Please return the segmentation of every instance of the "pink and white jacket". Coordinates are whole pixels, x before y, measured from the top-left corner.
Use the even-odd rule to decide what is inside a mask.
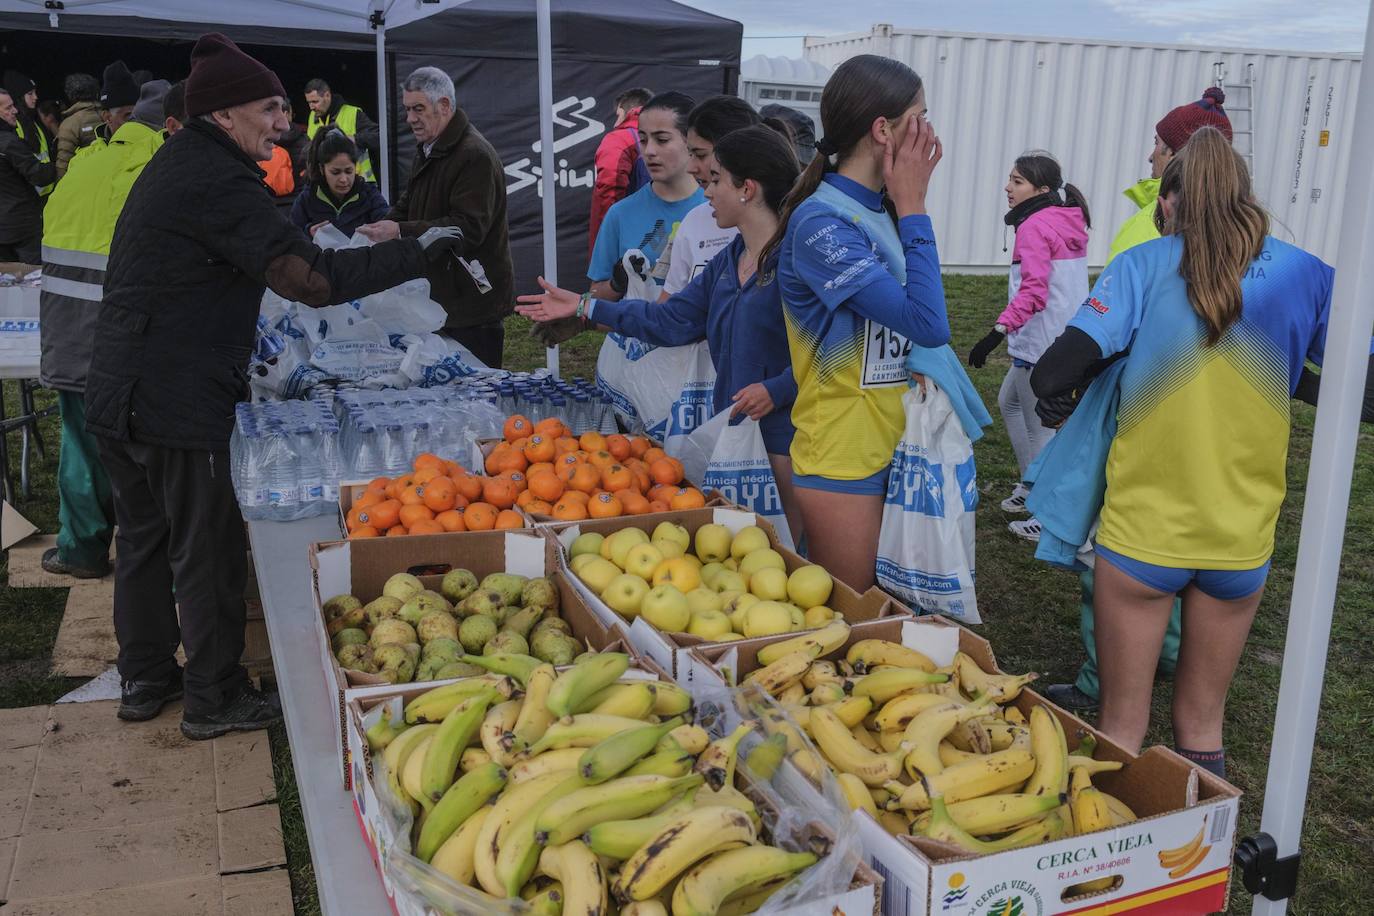
[[[1051,343],[1058,337],[1089,293],[1087,261],[1087,231],[1081,210],[1071,206],[1048,206],[1033,213],[1017,228],[1009,281],[1009,303],[996,321],[1007,328],[1008,355],[1035,364]]]

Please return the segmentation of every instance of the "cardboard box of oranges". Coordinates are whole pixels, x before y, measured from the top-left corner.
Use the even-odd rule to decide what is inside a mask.
[[[685,479],[683,465],[648,437],[588,432],[575,438],[560,418],[550,418],[534,423],[522,415],[513,415],[505,421],[502,439],[476,443],[471,463],[490,478],[509,480],[518,491],[514,506],[539,522],[564,522],[646,515],[706,507],[708,496]]]
[[[379,477],[369,481],[346,482],[340,483],[340,510],[341,532],[351,539],[529,528],[532,520],[516,505],[524,487],[524,478],[514,479],[508,476],[489,477],[471,472],[456,462],[425,452],[415,458],[411,472],[394,477]]]

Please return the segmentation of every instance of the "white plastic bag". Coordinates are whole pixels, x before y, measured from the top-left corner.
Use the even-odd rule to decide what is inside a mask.
[[[877,582],[882,588],[921,611],[944,614],[966,623],[981,623],[975,593],[975,512],[978,501],[973,447],[947,395],[927,379],[928,394],[912,387],[903,397],[906,420],[905,432],[894,452],[877,552]]]
[[[742,415],[741,421],[731,425],[731,408],[725,408],[682,440],[678,458],[682,461],[687,479],[701,484],[703,490],[716,489],[733,502],[767,519],[774,527],[782,544],[792,550],[794,544],[783,509],[780,494],[757,421]]]

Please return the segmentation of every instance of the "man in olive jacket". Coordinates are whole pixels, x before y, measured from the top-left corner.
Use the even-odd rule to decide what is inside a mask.
[[[114,228],[86,388],[86,418],[111,481],[118,528],[114,609],[122,692],[120,719],[148,720],[185,691],[181,731],[193,740],[264,727],[281,716],[276,699],[253,690],[239,662],[244,646],[247,540],[231,482],[228,446],[237,402],[249,396],[246,372],[264,288],[306,305],[321,306],[369,295],[423,275],[427,257],[449,257],[459,234],[450,228],[365,249],[326,252],[315,247],[274,205],[256,162],[268,158],[285,128],[284,91],[276,75],[217,33],[196,42],[184,99],[190,122],[159,149],[136,180]],[[183,673],[174,660],[180,642],[188,659]]]
[[[440,260],[427,271],[432,296],[447,312],[444,332],[471,350],[476,357],[493,368],[502,366],[503,319],[513,311],[513,269],[509,245],[504,168],[495,150],[457,106],[454,86],[448,75],[433,66],[415,70],[403,83],[405,115],[419,146],[406,190],[385,219],[359,229],[373,241],[418,236],[433,226],[454,226],[461,230],[464,239],[456,257]]]

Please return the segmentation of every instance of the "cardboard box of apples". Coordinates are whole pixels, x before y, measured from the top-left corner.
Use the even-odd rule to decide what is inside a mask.
[[[852,623],[907,612],[874,588],[862,596],[780,544],[771,525],[753,513],[730,507],[710,507],[645,518],[610,519],[549,526],[544,529],[558,544],[572,582],[594,612],[608,624],[627,624],[631,643],[667,670],[677,672],[679,652],[699,644],[781,635],[821,627],[838,618]]]

